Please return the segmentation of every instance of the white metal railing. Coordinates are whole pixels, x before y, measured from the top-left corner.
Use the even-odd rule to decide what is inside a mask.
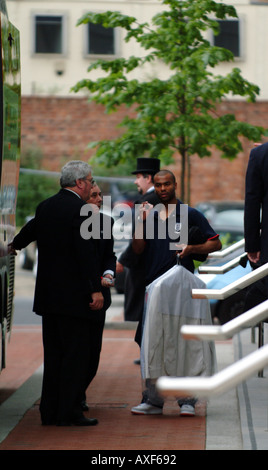
[[[203,265],[198,268],[198,272],[201,274],[223,274],[238,266],[241,260],[245,255],[247,253],[244,253],[239,256],[221,266],[211,266]]]
[[[256,351],[233,364],[222,371],[210,377],[161,377],[156,381],[156,386],[160,394],[164,396],[178,396],[182,397],[195,396],[208,398],[214,395],[222,394],[246,380],[256,372],[260,372],[264,367],[268,366],[268,345],[261,347]],[[221,326],[213,325],[184,325],[181,329],[181,333],[184,339],[210,340],[221,339],[228,339],[243,329],[251,327],[261,323],[268,315],[268,299],[261,304],[244,313],[227,323]],[[192,298],[206,298],[223,299],[248,286],[268,275],[268,262],[255,270],[221,290],[197,289],[192,289]],[[237,257],[240,261],[241,256]]]
[[[161,395],[168,397],[169,396],[178,396],[182,397],[195,396],[208,398],[214,395],[220,395],[233,388],[251,376],[256,372],[268,365],[268,345],[266,345],[251,354],[240,360],[211,377],[186,377],[182,378],[166,377],[161,377],[156,381],[156,386]]]
[[[181,328],[181,334],[184,339],[189,340],[198,340],[205,341],[222,340],[229,339],[242,330],[248,328],[253,327],[267,318],[268,318],[268,299],[262,303],[235,318],[228,322],[223,325],[183,325]]]
[[[236,250],[240,248],[243,248],[245,244],[245,240],[243,239],[241,239],[241,240],[231,245],[223,250],[218,251],[210,253],[208,256],[208,258],[222,258],[230,254]]]
[[[218,299],[222,300],[228,297],[268,275],[268,263],[267,263],[256,269],[225,287],[221,289],[192,289],[192,297],[201,299],[203,298],[214,299]]]

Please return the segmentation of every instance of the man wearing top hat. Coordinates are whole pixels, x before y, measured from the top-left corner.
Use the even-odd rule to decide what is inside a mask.
[[[156,158],[137,158],[137,169],[131,173],[137,176],[134,182],[137,186],[138,192],[142,195],[136,202],[136,204],[147,201],[154,205],[160,202],[154,190],[153,176],[160,170],[160,160]]]
[[[127,321],[137,321],[139,322],[135,337],[135,341],[141,346],[141,325],[144,305],[145,285],[144,262],[143,256],[139,256],[132,251],[132,243],[130,243],[126,250],[120,255],[117,265],[117,272],[122,272],[124,267],[129,268],[126,270],[125,285],[124,312],[126,322]],[[160,169],[160,160],[156,158],[147,158],[137,158],[137,169],[131,173],[136,175],[135,183],[140,194],[140,198],[134,203],[137,204],[147,201],[154,206],[159,203],[159,199],[154,190],[153,177]]]

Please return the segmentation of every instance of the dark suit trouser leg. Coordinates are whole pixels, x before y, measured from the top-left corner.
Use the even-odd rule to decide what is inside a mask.
[[[43,424],[49,424],[56,423],[59,398],[59,380],[61,365],[61,355],[62,357],[61,344],[59,338],[58,325],[56,319],[51,321],[51,317],[42,316],[42,330],[44,354],[44,367],[42,389],[40,405],[40,409],[41,419]]]
[[[80,406],[80,399],[84,389],[85,379],[88,375],[91,365],[91,361],[95,362],[93,356],[95,340],[94,322],[92,323],[90,319],[76,319],[58,315],[48,315],[43,317],[44,370],[43,384],[40,408],[42,421],[46,421],[49,419],[56,419],[57,422],[67,422],[80,417],[82,413]]]
[[[85,378],[84,388],[84,392],[80,400],[86,400],[86,390],[94,378],[97,372],[99,364],[101,350],[102,346],[102,342],[103,332],[105,320],[105,313],[100,313],[98,320],[94,320],[94,337],[91,341],[90,358],[90,362],[87,376]]]

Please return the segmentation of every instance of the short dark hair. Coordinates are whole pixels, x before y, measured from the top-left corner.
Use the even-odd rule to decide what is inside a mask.
[[[174,173],[173,173],[169,170],[164,169],[162,170],[161,170],[154,175],[154,179],[156,175],[157,176],[164,176],[168,174],[171,175],[173,183],[175,184],[176,183],[176,179]]]

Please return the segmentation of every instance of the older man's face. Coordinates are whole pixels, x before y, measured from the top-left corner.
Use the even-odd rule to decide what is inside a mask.
[[[92,187],[93,179],[91,173],[89,173],[83,180],[82,194],[81,195],[82,199],[86,201],[89,199]]]
[[[90,197],[88,201],[86,202],[93,204],[95,204],[99,209],[101,208],[102,200],[102,194],[100,188],[96,185],[94,185],[91,190],[90,195]]]

